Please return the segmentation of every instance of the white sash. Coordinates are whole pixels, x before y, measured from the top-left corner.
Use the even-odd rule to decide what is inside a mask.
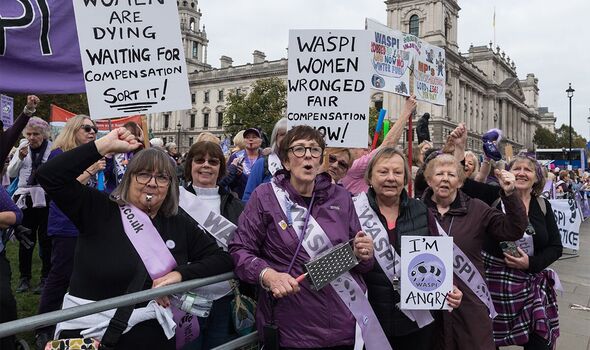
[[[277,171],[283,169],[282,163],[281,162],[277,154],[273,152],[268,155],[268,169],[271,175],[274,176]]]
[[[479,272],[475,266],[461,249],[460,249],[454,241],[453,246],[453,266],[455,275],[463,281],[488,308],[490,318],[494,319],[497,315],[487,285],[486,281]],[[440,236],[449,236],[443,229],[437,220],[437,228]]]
[[[391,350],[391,347],[362,289],[349,272],[346,272],[338,278],[330,283],[331,286],[355,318],[357,323],[361,330],[363,340],[367,350]],[[302,246],[312,259],[333,246],[327,235],[312,215],[310,215],[307,230],[303,237]],[[274,193],[283,211],[288,218],[292,215],[293,219],[292,226],[298,237],[301,237],[301,231],[304,225],[307,209],[291,201],[287,192],[276,185],[274,181],[271,181]],[[287,211],[287,204],[289,204],[290,212]]]
[[[208,213],[202,210],[202,208],[199,204],[196,196],[181,186],[179,189],[179,205],[184,210],[204,229],[216,239],[220,247],[227,251],[229,242],[233,236],[237,226],[224,217],[211,211]]]
[[[400,263],[401,259],[394,248],[390,243],[388,234],[384,227],[369,203],[367,195],[364,191],[353,198],[354,205],[363,231],[372,237],[374,245],[374,256],[383,271],[396,290],[399,288],[399,282],[401,271]],[[401,310],[408,319],[416,322],[420,328],[421,328],[435,321],[428,310]]]
[[[237,227],[230,221],[224,217],[211,211],[207,214],[199,204],[198,197],[188,191],[184,187],[180,186],[179,191],[179,206],[189,214],[199,225],[202,228],[212,235],[216,240],[219,246],[226,251],[228,250],[228,245]],[[226,281],[222,281],[214,284],[198,288],[190,291],[201,297],[211,300],[217,300],[229,294],[232,290],[230,282]]]

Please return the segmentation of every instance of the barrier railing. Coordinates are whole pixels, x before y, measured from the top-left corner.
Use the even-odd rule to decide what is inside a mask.
[[[201,279],[197,279],[157,288],[137,292],[74,307],[25,318],[0,324],[0,338],[19,333],[34,330],[34,329],[51,325],[67,320],[76,318],[132,304],[136,304],[154,299],[161,296],[185,292],[200,287],[235,278],[234,274],[230,272],[223,274]],[[257,332],[255,332],[227,343],[220,346],[214,349],[221,350],[235,349],[256,342],[258,338]]]

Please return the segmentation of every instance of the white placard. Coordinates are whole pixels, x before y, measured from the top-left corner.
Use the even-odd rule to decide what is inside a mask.
[[[371,37],[369,49],[369,54],[371,66],[371,86],[373,89],[390,92],[405,96],[409,96],[410,74],[410,66],[413,59],[413,55],[414,51],[407,51],[403,50],[403,43],[404,35],[401,31],[394,30],[382,24],[371,19],[366,19],[366,27],[369,31]]]
[[[370,89],[369,72],[370,64],[366,49],[369,44],[369,32],[362,30],[289,30],[288,87],[288,128],[298,125],[310,125],[323,133],[328,147],[366,147],[368,138]]]
[[[555,218],[562,240],[563,247],[575,250],[579,250],[580,245],[579,238],[580,227],[582,220],[582,214],[574,199],[557,199],[549,201],[552,207]]]
[[[446,294],[452,290],[453,272],[452,258],[453,254],[453,237],[427,236],[401,236],[401,243],[401,309],[412,310],[429,310],[450,309],[446,301]]]
[[[74,4],[77,28],[86,89],[92,119],[186,109],[191,108],[190,93],[176,1],[165,0],[133,1],[75,0]]]
[[[404,39],[408,48],[413,47],[416,53],[414,64],[414,92],[416,99],[439,105],[446,105],[445,89],[446,75],[445,65],[446,59],[444,49],[430,44],[407,34]]]

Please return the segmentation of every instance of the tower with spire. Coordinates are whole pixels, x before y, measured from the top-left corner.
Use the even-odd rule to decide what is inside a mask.
[[[185,56],[187,65],[187,69],[189,73],[197,71],[201,71],[207,69],[212,68],[207,62],[207,51],[208,41],[205,29],[205,25],[201,25],[200,21],[202,14],[198,6],[198,0],[179,0],[177,3],[180,21],[182,40],[185,51]]]

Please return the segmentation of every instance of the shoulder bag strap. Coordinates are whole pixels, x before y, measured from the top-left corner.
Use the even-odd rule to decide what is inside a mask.
[[[128,325],[128,321],[132,313],[135,308],[135,304],[129,305],[117,308],[117,309],[104,334],[100,344],[99,350],[107,350],[114,349],[120,338],[120,337]],[[142,261],[140,260],[137,266],[137,270],[133,279],[127,289],[126,294],[137,292],[141,290],[148,276],[147,271]]]

